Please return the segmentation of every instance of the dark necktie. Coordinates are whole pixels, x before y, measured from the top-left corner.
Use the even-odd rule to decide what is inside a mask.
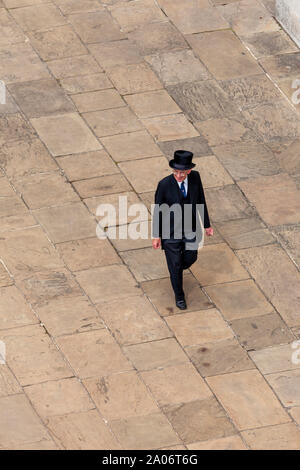
[[[182,192],[184,197],[186,197],[186,194],[184,182],[182,180],[181,187],[180,188]]]

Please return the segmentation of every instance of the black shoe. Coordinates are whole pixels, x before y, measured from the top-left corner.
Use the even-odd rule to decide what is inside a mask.
[[[183,300],[176,300],[176,306],[182,310],[187,309],[187,307],[185,299],[181,299]]]

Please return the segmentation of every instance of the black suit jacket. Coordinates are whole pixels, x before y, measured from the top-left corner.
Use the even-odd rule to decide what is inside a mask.
[[[158,211],[159,205],[165,203],[169,206],[171,206],[175,203],[183,204],[184,200],[185,199],[173,174],[171,174],[159,181],[155,194],[155,206],[153,214],[153,220],[156,215],[156,211]],[[195,230],[196,204],[204,204],[204,212],[202,221],[204,228],[210,227],[210,221],[206,202],[202,183],[200,175],[198,171],[192,170],[188,176],[188,193],[190,197],[190,203],[192,204],[193,220],[193,230]],[[162,238],[162,214],[160,214],[158,232],[154,230],[154,226],[152,223],[152,238]],[[170,225],[170,239],[174,238],[174,222],[171,216]]]

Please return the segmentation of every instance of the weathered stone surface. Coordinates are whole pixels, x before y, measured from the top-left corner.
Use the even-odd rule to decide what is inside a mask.
[[[228,437],[213,439],[207,441],[197,442],[192,444],[188,444],[187,447],[190,450],[246,450],[247,448],[240,437],[236,435]]]
[[[157,250],[154,254],[152,247],[150,248],[144,248],[137,250],[123,251],[120,255],[124,261],[130,268],[136,278],[139,282],[146,281],[153,279],[158,279],[167,277],[169,273],[164,254],[162,250]]]
[[[2,397],[10,395],[15,395],[19,393],[22,393],[22,390],[16,379],[6,364],[1,364],[0,373],[0,397]]]
[[[25,302],[24,298],[18,289],[14,286],[0,288],[0,329],[4,329],[16,327],[25,325],[38,323],[38,318],[34,314],[31,308]]]
[[[216,222],[215,224],[222,237],[228,242],[231,248],[238,249],[246,248],[274,243],[275,239],[271,233],[260,220],[259,218],[253,217],[240,219],[224,222]]]
[[[107,329],[101,329],[73,335],[69,335],[57,338],[57,343],[80,378],[95,377],[116,372],[127,371],[132,369],[132,367],[122,352],[120,348],[112,336]]]
[[[214,397],[210,397],[202,400],[195,400],[190,402],[171,405],[165,407],[164,411],[178,434],[185,444],[203,440],[227,436],[235,433],[235,429],[232,423],[230,422],[223,409]]]
[[[100,110],[104,109],[117,108],[122,106],[126,106],[126,104],[121,97],[117,91],[113,89],[96,91],[72,95],[72,99],[76,106],[79,112],[83,113],[84,112]]]
[[[241,433],[244,440],[245,440],[252,450],[298,450],[300,447],[300,431],[294,423],[286,423],[253,430],[245,431]]]
[[[160,369],[188,362],[188,359],[182,349],[174,338],[169,338],[161,340],[144,343],[123,347],[124,352],[137,370],[142,371],[150,370],[160,368]]]
[[[141,120],[144,125],[155,139],[157,141],[166,141],[191,138],[200,135],[187,119],[184,114],[174,114],[172,115],[143,119]]]
[[[153,55],[145,56],[145,60],[149,63],[161,80],[166,86],[171,85],[175,85],[179,83],[200,81],[209,79],[211,76],[204,65],[195,57],[192,50],[178,50],[180,51],[163,52]]]
[[[3,8],[0,13],[0,23],[1,27],[0,40],[0,45],[12,44],[20,42],[24,42],[25,36],[18,24],[14,20],[14,19],[10,17],[7,11]],[[4,6],[1,2],[0,7]]]
[[[132,31],[143,26],[147,24],[161,21],[165,21],[165,16],[154,0],[142,0],[138,2],[122,2],[113,6],[109,7],[111,13],[121,27],[123,32],[127,32]]]
[[[266,379],[277,395],[285,407],[298,406],[300,405],[299,389],[300,379],[300,370],[291,370],[289,371],[283,371],[279,373],[271,374],[266,374]]]
[[[215,80],[206,80],[204,81],[189,83],[185,83],[167,87],[168,91],[173,98],[190,119],[194,121],[202,121],[213,118],[225,117],[227,115],[234,113],[236,109],[232,102],[218,84]]]
[[[48,61],[47,65],[55,77],[62,80],[62,79],[74,77],[79,76],[85,76],[85,75],[98,73],[103,71],[94,58],[90,54],[85,54],[85,55],[69,57]]]
[[[74,77],[65,78],[60,80],[60,85],[62,86],[66,93],[70,94],[95,91],[96,90],[101,90],[113,88],[113,86],[108,77],[105,73],[96,73],[84,76]]]
[[[180,311],[174,304],[174,295],[169,278],[162,278],[164,279],[146,281],[141,283],[141,287],[150,299],[152,304],[157,308],[161,316],[166,316],[178,314]],[[189,273],[184,273],[183,278],[185,296],[187,303],[187,310],[184,312],[193,311],[205,310],[213,305],[201,289],[194,277]]]
[[[124,176],[120,174],[115,175],[109,175],[93,178],[91,178],[79,181],[73,183],[74,188],[82,199],[100,195],[122,193],[126,191],[130,191],[132,189],[130,185]]]
[[[142,63],[140,64],[133,64],[116,66],[109,70],[109,76],[111,80],[115,86],[122,95],[131,94],[156,90],[163,88],[160,82],[154,73],[148,65],[149,64]]]
[[[75,113],[68,113],[59,115],[36,118],[31,118],[31,123],[37,131],[40,137],[47,147],[53,156],[65,155],[73,153],[78,153],[101,149],[102,147],[80,116]]]
[[[126,37],[125,34],[120,31],[120,27],[113,19],[109,12],[104,10],[99,11],[68,15],[68,19],[81,39],[85,43],[94,43],[110,41],[122,39]]]
[[[276,5],[275,12],[277,21],[279,22],[292,38],[299,47],[300,45],[300,29],[299,25],[300,15],[300,10],[298,2],[293,0],[288,2],[285,0],[277,0]]]
[[[224,168],[219,162],[215,156],[208,156],[204,157],[197,157],[192,160],[197,165],[193,168],[200,173],[202,184],[204,189],[211,187],[223,186],[227,184],[233,184],[233,180]]]
[[[97,136],[98,137],[102,137],[124,133],[137,131],[142,129],[142,125],[131,110],[127,107],[118,108],[84,113],[83,116],[89,125]],[[100,144],[98,144],[98,148],[101,148]]]
[[[281,54],[293,53],[298,51],[297,47],[284,31],[280,30],[279,31],[261,32],[253,33],[242,37],[243,41],[257,59],[267,56],[273,56]]]
[[[89,44],[88,47],[89,50],[93,55],[102,67],[107,70],[115,66],[122,66],[132,64],[137,64],[143,62],[143,57],[139,51],[138,45],[132,41],[127,39],[123,39],[118,41],[117,40],[105,43],[101,43],[101,47],[97,44]]]
[[[244,217],[254,216],[255,212],[246,199],[240,190],[237,185],[228,184],[224,186],[208,189],[205,195],[209,213],[212,220],[218,222],[223,222],[235,219],[239,219]]]
[[[274,78],[277,79],[284,78],[288,76],[292,76],[297,75],[299,70],[300,56],[300,52],[293,53],[276,55],[260,59],[260,62],[265,71]]]
[[[277,345],[256,351],[252,351],[249,353],[251,358],[262,374],[271,374],[275,372],[279,372],[283,371],[296,369],[300,369],[300,364],[293,362],[293,355],[297,355],[297,350],[298,344],[296,344],[296,348],[292,348],[293,344],[292,340],[289,344]]]
[[[207,382],[220,401],[239,430],[244,430],[250,428],[259,428],[263,426],[279,424],[285,423],[291,421],[291,419],[283,408],[273,392],[258,371],[254,370],[243,371],[227,374],[207,378]]]
[[[132,161],[133,160],[145,157],[153,157],[161,154],[161,150],[145,130],[141,130],[139,131],[101,138],[101,141],[112,157],[116,162],[120,162],[128,160]]]
[[[138,160],[129,161],[120,163],[119,167],[131,184],[136,192],[140,193],[145,192],[156,189],[158,181],[166,176],[170,175],[170,168],[167,159],[163,156],[154,157]]]
[[[117,166],[104,150],[100,150],[98,151],[81,153],[57,158],[57,162],[63,170],[69,181],[75,181],[88,178],[116,174],[120,173]]]
[[[13,114],[0,116],[0,145],[7,143],[11,141],[22,140],[20,139],[28,140],[36,135],[32,127],[23,117],[20,113],[15,113]]]
[[[228,339],[220,340],[199,345],[187,346],[185,350],[198,371],[204,377],[213,376],[221,374],[253,369],[255,367],[244,349],[243,349],[235,338],[230,338]]]
[[[202,121],[196,121],[194,124],[195,126],[207,140],[210,146],[218,146],[237,142],[252,141],[256,141],[260,138],[248,127],[246,123],[243,123],[243,118],[242,114],[234,115],[234,116],[218,118],[214,118]]]
[[[231,338],[233,337],[233,333],[216,308],[210,308],[212,309],[196,312],[192,312],[166,317],[166,321],[169,326],[176,336],[179,342],[183,347],[197,345],[205,343],[218,341]]]
[[[284,248],[289,254],[297,265],[300,268],[300,250],[299,252],[300,244],[300,227],[296,225],[297,226],[288,226],[278,227],[275,231],[278,237],[278,240]]]
[[[104,320],[106,324],[113,333],[119,344],[126,345],[159,340],[173,335],[165,323],[156,312],[151,304],[145,296],[133,296],[126,299],[125,305],[123,300],[115,300],[105,304],[99,304],[99,311],[100,315]]]
[[[262,69],[239,40],[235,34],[230,30],[208,32],[190,35],[186,37],[188,41],[195,53],[214,76],[218,80],[240,77],[262,73]]]
[[[178,139],[169,141],[162,142],[158,142],[159,147],[169,160],[174,158],[174,153],[177,149],[181,148],[185,149],[189,149],[189,151],[193,152],[195,157],[202,156],[211,155],[212,151],[208,145],[207,141],[203,136],[198,136],[198,137]]]
[[[130,95],[124,98],[126,101],[133,110],[138,117],[143,118],[176,113],[177,112],[181,112],[180,108],[176,104],[173,100],[164,89],[160,91],[141,93]]]
[[[300,219],[300,192],[297,188],[295,183],[289,175],[283,173],[272,176],[260,176],[256,178],[240,181],[238,184],[248,199],[256,206],[257,210],[265,222],[272,225],[299,223]]]
[[[296,267],[279,245],[274,244],[269,246],[251,248],[236,251],[239,258],[247,268],[262,290],[275,307],[288,326],[299,326],[300,322],[299,307],[299,294],[300,276]]]

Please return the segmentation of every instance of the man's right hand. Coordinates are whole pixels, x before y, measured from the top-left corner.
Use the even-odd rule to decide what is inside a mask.
[[[161,239],[159,238],[156,238],[152,239],[152,247],[155,249],[157,249],[161,247]]]

